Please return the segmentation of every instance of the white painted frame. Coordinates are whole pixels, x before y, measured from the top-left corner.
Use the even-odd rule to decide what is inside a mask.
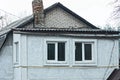
[[[53,65],[61,66],[64,65],[62,66],[67,65],[70,64],[68,62],[69,58],[68,60],[69,56],[68,58],[69,54],[68,55],[69,51],[69,40],[67,39],[44,39],[44,46],[43,44],[44,48],[44,53],[45,51],[44,60],[44,65]],[[58,41],[59,42],[64,42],[65,44],[65,61],[58,61],[56,57],[56,60],[47,60],[47,43],[55,43],[55,46],[57,46]],[[57,57],[57,55],[54,56]],[[54,47],[56,48],[58,47]]]
[[[93,56],[93,47],[94,49],[93,44],[95,43],[91,42],[79,42],[82,43],[82,61],[76,61],[76,63],[79,62],[89,62],[93,61],[93,57],[92,58],[92,60],[85,60],[85,50],[84,52],[85,48],[85,44],[91,44],[92,48],[92,56]],[[75,46],[75,45],[74,44],[74,46]]]
[[[60,42],[47,42],[47,44],[55,44],[55,60],[49,60],[47,61],[54,62],[58,62],[58,43]],[[66,42],[62,42],[65,43],[65,52],[66,52]],[[63,62],[62,60],[61,62]],[[47,55],[48,57],[48,54]],[[60,62],[60,61],[59,60],[59,62]],[[66,53],[65,53],[65,54],[66,54]]]
[[[97,40],[93,39],[74,39],[72,43],[73,49],[72,53],[73,51],[73,66],[96,66],[97,64]],[[85,49],[83,48],[85,43],[86,44],[89,43],[87,44],[92,44],[92,60],[87,60],[83,59],[82,61],[75,61],[75,42],[79,42],[82,43],[82,49]],[[85,58],[84,54],[84,50],[82,50],[82,58]]]

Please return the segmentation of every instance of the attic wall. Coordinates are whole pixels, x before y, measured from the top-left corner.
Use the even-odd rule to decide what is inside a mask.
[[[58,7],[59,8],[56,8],[48,12],[45,16],[45,26],[47,27],[51,27],[64,28],[74,28],[72,27],[77,28],[81,28],[82,27],[87,28],[88,26],[74,17],[62,9]]]
[[[12,59],[12,47],[13,49],[12,44],[12,39],[13,37],[11,33],[10,35],[8,35],[7,39],[3,47],[0,52],[0,80],[13,80],[13,72]]]

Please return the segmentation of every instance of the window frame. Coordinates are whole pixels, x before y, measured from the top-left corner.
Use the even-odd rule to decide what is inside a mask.
[[[73,66],[96,66],[97,64],[97,40],[95,39],[74,39],[73,42]],[[81,43],[83,44],[81,45],[90,44],[92,45],[92,60],[85,60],[85,56],[84,55],[86,54],[84,53],[81,54],[85,54],[81,56],[83,57],[82,58],[84,57],[84,60],[82,59],[82,61],[76,61],[75,58],[75,44],[76,42]],[[82,52],[84,52],[84,51],[83,47],[85,46],[82,46]]]
[[[68,54],[69,52],[69,48],[68,39],[54,39],[48,38],[50,39],[47,38],[45,39],[44,40],[44,46],[43,44],[44,48],[44,53],[45,51],[44,60],[44,65],[52,65],[56,66],[54,65],[59,66],[64,66],[70,64],[68,62],[69,58],[68,60],[69,56]],[[65,61],[49,60],[47,58],[47,43],[54,43],[59,44],[57,43],[61,42],[65,43]]]
[[[93,56],[93,45],[94,43],[93,42],[77,42],[77,43],[81,43],[82,44],[82,60],[81,61],[77,61],[75,60],[75,62],[88,62],[88,61],[92,61],[93,60],[93,57],[92,58],[91,60],[85,60],[85,44],[91,44],[92,47],[91,48],[92,48],[92,52],[91,55]],[[75,42],[76,43],[76,42]]]
[[[58,60],[58,43],[63,43],[66,44],[66,42],[46,42],[47,46],[48,46],[48,44],[54,44],[55,45],[55,60],[48,60],[48,52],[47,52],[47,61],[50,61],[50,62],[64,62],[65,60],[64,61],[60,61]],[[66,52],[66,49],[65,49],[65,52]],[[65,48],[67,48],[65,47]],[[65,56],[66,57],[66,55]],[[48,48],[48,47],[47,47]],[[48,49],[47,49],[48,50]],[[66,54],[66,53],[65,53]]]

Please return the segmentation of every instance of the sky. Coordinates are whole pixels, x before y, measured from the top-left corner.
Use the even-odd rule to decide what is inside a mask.
[[[74,12],[78,14],[78,15],[82,17],[94,25],[99,26],[104,26],[106,24],[112,24],[113,26],[113,23],[110,17],[112,13],[113,9],[113,5],[111,4],[112,0],[43,0],[44,6],[44,8],[46,8],[55,3],[58,2],[62,3],[63,5],[67,7]],[[32,14],[32,0],[0,0],[0,10],[3,10],[14,15],[19,17],[22,17]],[[0,13],[0,17],[2,14],[3,13]]]

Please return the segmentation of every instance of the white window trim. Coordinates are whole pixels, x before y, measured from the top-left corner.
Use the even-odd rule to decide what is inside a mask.
[[[21,59],[20,53],[21,51],[20,43],[21,45],[20,39],[21,41],[21,35],[19,34],[13,34],[13,62],[14,66],[19,66],[21,63],[20,59]],[[16,62],[16,55],[15,51],[16,53],[15,48],[15,43],[18,43],[18,50],[19,48],[18,53],[18,62]]]
[[[62,63],[66,61],[58,61],[58,51],[57,53],[58,49],[58,42],[57,41],[55,42],[51,41],[53,42],[48,42],[50,41],[46,42],[46,45],[50,43],[51,45],[52,43],[55,44],[55,60],[47,60],[47,62],[58,63],[56,62]],[[64,42],[65,44],[66,45],[66,42]],[[64,47],[66,48],[66,46]],[[59,40],[59,42],[60,42],[60,41]],[[66,50],[65,51],[66,53]],[[48,56],[48,55],[47,54],[47,56]],[[65,54],[65,56],[66,56],[66,55]]]
[[[73,66],[96,66],[97,64],[97,40],[93,39],[74,39],[73,42]],[[83,58],[83,61],[75,61],[75,42],[81,42],[82,44],[82,45],[87,43],[90,44],[88,43],[92,44],[92,60],[84,60]],[[81,56],[84,58],[84,55]],[[83,50],[82,50],[83,52],[85,51]],[[84,47],[83,45],[82,47]]]
[[[93,56],[92,58],[92,60],[85,60],[85,50],[84,52],[85,47],[84,49],[85,44],[91,44],[92,46],[92,56],[94,55],[93,52],[94,53],[93,49],[94,47],[93,46],[94,42],[79,42],[82,43],[82,61],[75,61],[76,63],[80,63],[91,62],[92,61],[93,62]],[[74,46],[75,46],[75,45],[74,44]]]
[[[44,65],[51,65],[64,66],[69,64],[68,61],[68,60],[69,56],[68,58],[69,54],[68,55],[69,51],[69,46],[68,41],[69,43],[68,39],[44,39],[44,53],[45,51],[44,58]],[[57,46],[58,41],[59,42],[65,42],[65,61],[57,61],[57,59],[56,57],[56,60],[47,60],[47,43],[55,43],[56,45],[54,46]],[[54,47],[56,48],[58,47]],[[57,55],[55,56],[57,57]]]

